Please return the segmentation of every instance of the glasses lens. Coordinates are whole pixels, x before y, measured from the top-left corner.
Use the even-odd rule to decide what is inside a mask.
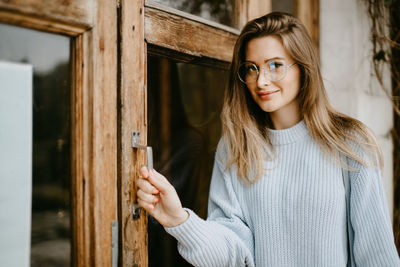
[[[285,77],[286,73],[286,69],[285,64],[283,61],[273,60],[267,62],[267,66],[271,77],[270,78],[271,81],[277,81],[281,80]]]
[[[244,83],[252,83],[257,81],[258,75],[258,69],[256,65],[251,63],[245,62],[240,65],[238,72],[239,79]]]

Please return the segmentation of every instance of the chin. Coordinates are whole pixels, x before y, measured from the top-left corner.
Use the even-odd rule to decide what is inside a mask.
[[[279,108],[275,106],[270,105],[266,105],[263,103],[258,106],[265,112],[271,113],[277,111]]]

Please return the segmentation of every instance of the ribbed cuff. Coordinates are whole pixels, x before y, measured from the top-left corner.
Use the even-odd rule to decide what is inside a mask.
[[[189,214],[189,216],[187,220],[181,224],[177,226],[171,227],[164,227],[165,231],[174,237],[181,243],[185,246],[188,247],[192,247],[192,244],[198,243],[202,243],[201,237],[195,234],[194,233],[200,228],[202,228],[202,223],[204,223],[204,220],[191,210],[186,208],[184,208]]]

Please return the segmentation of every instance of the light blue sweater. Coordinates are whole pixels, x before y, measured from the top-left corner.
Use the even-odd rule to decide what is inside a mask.
[[[270,130],[270,138],[276,153],[276,160],[264,162],[268,169],[262,179],[249,187],[238,178],[234,167],[227,170],[222,162],[226,155],[221,141],[217,149],[211,184],[207,220],[203,220],[189,209],[190,216],[182,225],[164,229],[177,239],[180,253],[186,260],[196,266],[226,267],[253,266],[271,266],[275,267],[286,266],[330,266],[335,267],[346,266],[348,257],[345,192],[340,166],[323,153],[319,145],[312,139],[304,122],[302,121],[287,130]],[[359,170],[350,173],[351,189],[351,222],[354,229],[354,255],[357,266],[367,267],[400,266],[399,258],[394,243],[392,228],[379,170],[367,168],[351,160],[351,165]]]

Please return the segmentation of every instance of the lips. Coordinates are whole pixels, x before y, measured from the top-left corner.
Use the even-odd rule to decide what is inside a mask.
[[[272,91],[265,91],[259,92],[256,94],[261,95],[269,95],[279,91],[280,90],[276,90]]]
[[[272,91],[267,91],[257,92],[257,95],[262,99],[270,99],[268,98],[272,97],[273,94],[279,91],[280,90],[274,90]]]

